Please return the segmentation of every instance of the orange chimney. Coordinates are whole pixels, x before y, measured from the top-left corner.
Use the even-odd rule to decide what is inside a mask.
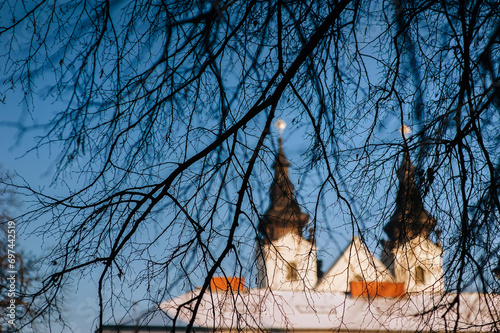
[[[213,277],[210,282],[210,287],[212,291],[240,291],[244,290],[244,278],[240,277]]]
[[[406,294],[404,283],[383,282],[379,282],[373,281],[374,282],[358,281],[351,281],[351,296],[354,297],[360,296],[379,297],[393,298],[402,297]]]

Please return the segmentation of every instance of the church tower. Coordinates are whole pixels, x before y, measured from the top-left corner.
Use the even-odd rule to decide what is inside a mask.
[[[282,138],[279,137],[279,148],[273,167],[275,174],[270,190],[270,206],[259,222],[256,257],[258,269],[258,285],[261,289],[267,287],[273,290],[308,290],[313,288],[317,281],[316,250],[312,234],[308,241],[303,236],[303,229],[309,219],[308,214],[303,213],[296,200],[293,186],[289,178],[288,169],[290,165],[285,156],[282,145]]]
[[[384,242],[384,247],[382,255],[382,260],[395,277],[395,282],[405,283],[407,293],[424,292],[443,292],[442,249],[440,243],[436,244],[429,238],[436,225],[436,221],[424,208],[423,201],[415,181],[415,168],[411,162],[409,152],[405,149],[402,163],[398,171],[399,186],[396,199],[396,209],[389,222],[385,225],[384,230],[390,240]]]

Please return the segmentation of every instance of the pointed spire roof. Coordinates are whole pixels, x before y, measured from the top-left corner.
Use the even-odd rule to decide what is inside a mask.
[[[428,213],[424,207],[422,198],[415,181],[415,168],[411,161],[408,149],[405,147],[402,163],[398,170],[399,186],[396,199],[396,209],[390,220],[386,225],[384,229],[390,240],[400,243],[407,241],[418,236],[429,237],[436,224],[436,220]]]
[[[292,232],[302,236],[302,230],[309,219],[308,215],[302,212],[296,200],[294,192],[294,188],[289,178],[288,169],[290,165],[284,153],[282,145],[282,139],[280,136],[279,141],[279,149],[274,162],[273,167],[275,171],[275,175],[270,190],[270,197],[271,201],[270,206],[259,224],[259,229],[262,234],[266,234],[269,239],[275,239],[288,232]]]

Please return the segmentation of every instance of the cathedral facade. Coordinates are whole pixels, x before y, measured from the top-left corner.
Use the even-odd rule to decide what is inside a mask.
[[[415,169],[411,162],[409,154],[406,150],[398,173],[399,185],[397,190],[395,210],[384,228],[387,237],[380,257],[372,254],[360,237],[355,237],[326,273],[319,273],[313,229],[305,236],[304,229],[309,219],[297,202],[288,171],[290,164],[286,159],[281,138],[273,166],[275,174],[270,190],[270,205],[260,219],[256,244],[257,288],[244,288],[240,278],[218,277],[205,293],[197,289],[161,303],[159,307],[121,324],[104,326],[102,332],[225,332],[312,332],[316,333],[349,332],[481,332],[500,331],[500,299],[498,295],[475,293],[448,293],[444,291],[442,260],[443,250],[436,234],[436,220],[426,211],[415,181]]]

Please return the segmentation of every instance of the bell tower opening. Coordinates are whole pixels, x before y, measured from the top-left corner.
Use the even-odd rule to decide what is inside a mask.
[[[287,276],[288,277],[286,277],[288,281],[297,281],[299,280],[299,276],[297,270],[297,266],[296,262],[289,262],[288,265],[287,270],[288,268]]]
[[[416,268],[415,266],[415,280],[417,284],[425,284],[425,270],[421,266],[417,266]]]

